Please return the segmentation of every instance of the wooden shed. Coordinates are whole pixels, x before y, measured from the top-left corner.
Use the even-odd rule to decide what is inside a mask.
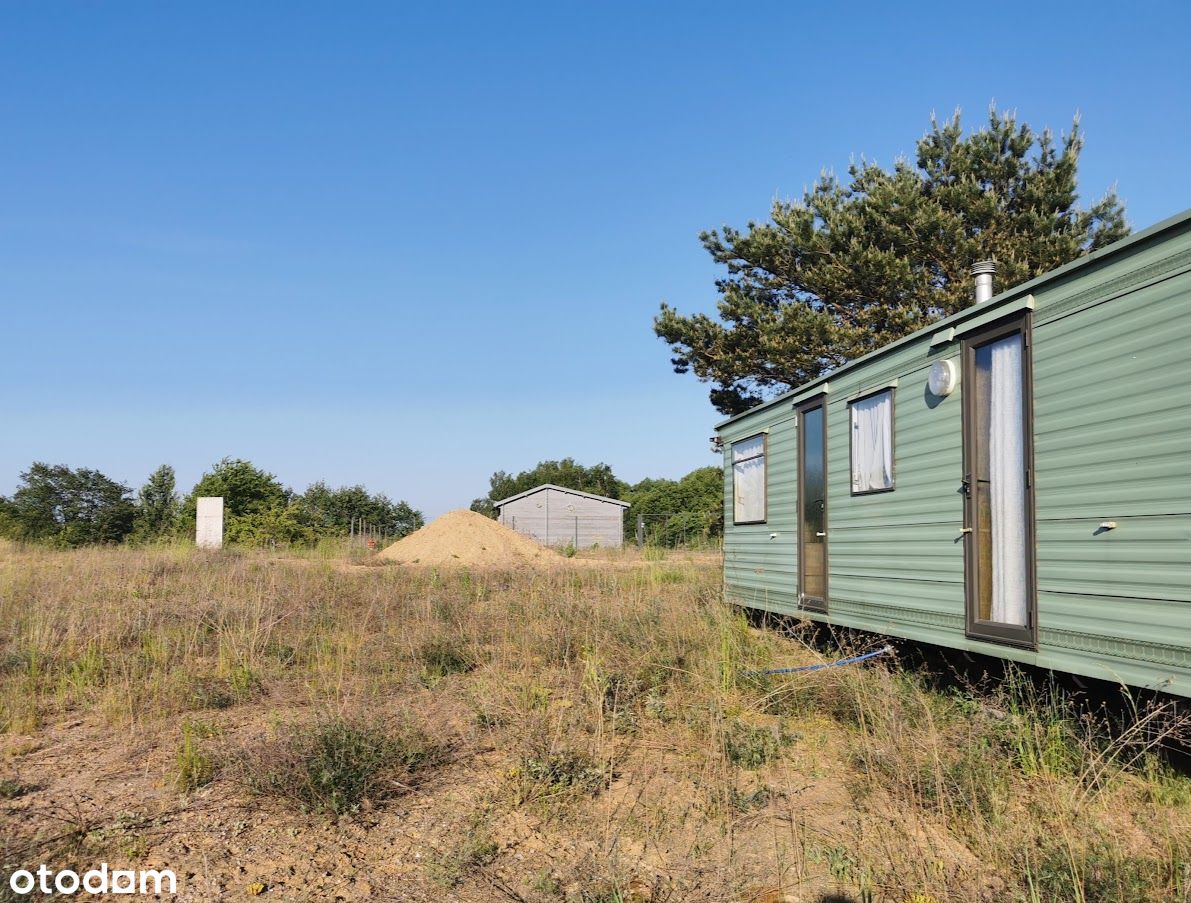
[[[630,503],[551,484],[544,484],[495,503],[499,522],[548,546],[562,546],[573,545],[576,549],[595,546],[618,548],[623,545],[623,516]]]
[[[1191,215],[1189,211],[1019,286],[1011,288],[718,425],[726,465],[725,592],[743,605],[1191,697]]]

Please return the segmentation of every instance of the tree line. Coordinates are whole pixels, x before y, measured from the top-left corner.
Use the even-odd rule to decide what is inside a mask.
[[[392,502],[385,494],[371,494],[361,485],[332,488],[320,480],[301,493],[284,486],[274,475],[245,460],[225,457],[205,473],[186,496],[177,491],[175,470],[168,463],[156,469],[137,492],[96,470],[35,462],[20,475],[20,483],[11,497],[0,496],[0,536],[23,542],[35,542],[62,547],[128,542],[147,543],[194,536],[198,497],[220,496],[224,497],[224,536],[227,543],[244,545],[313,544],[322,538],[347,535],[353,522],[362,519],[382,533],[398,538],[424,526],[422,514],[403,501]]]
[[[470,509],[490,517],[496,517],[495,502],[547,483],[629,502],[631,506],[625,513],[625,537],[631,539],[635,534],[637,518],[644,514],[648,540],[653,544],[673,546],[692,541],[713,539],[723,534],[724,482],[722,468],[715,466],[699,468],[678,479],[648,478],[632,484],[617,478],[610,466],[603,463],[585,466],[569,458],[541,461],[533,468],[514,474],[499,470],[492,475],[488,494],[472,501]]]

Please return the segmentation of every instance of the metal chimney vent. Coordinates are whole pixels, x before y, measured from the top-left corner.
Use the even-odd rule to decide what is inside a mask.
[[[983,304],[992,298],[994,293],[993,280],[996,269],[996,265],[994,260],[989,259],[976,262],[970,267],[970,274],[975,278],[975,304]]]

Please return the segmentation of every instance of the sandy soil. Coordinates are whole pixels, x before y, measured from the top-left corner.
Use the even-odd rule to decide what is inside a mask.
[[[0,805],[9,850],[38,838],[64,837],[57,866],[91,867],[102,855],[113,867],[170,868],[179,876],[180,901],[244,899],[259,895],[281,900],[343,900],[460,901],[582,899],[584,862],[594,874],[606,873],[610,862],[630,875],[636,901],[689,900],[824,901],[839,888],[812,861],[782,861],[775,848],[797,846],[801,836],[848,838],[854,830],[846,788],[837,777],[819,773],[819,757],[776,764],[740,790],[742,798],[764,787],[765,804],[743,808],[726,829],[707,833],[708,800],[683,749],[641,738],[628,749],[612,787],[585,803],[580,826],[554,816],[543,819],[528,808],[491,807],[487,801],[500,798],[510,762],[500,749],[473,743],[467,755],[436,771],[425,784],[376,808],[339,821],[302,814],[277,801],[255,798],[233,783],[221,780],[190,795],[179,794],[167,782],[178,737],[176,726],[143,727],[116,743],[104,725],[82,720],[63,723],[32,738],[6,737],[0,751],[10,762],[18,758],[20,782],[33,789]],[[471,829],[476,811],[489,811],[487,823],[500,850],[492,862],[469,870],[454,887],[433,867]],[[229,743],[251,741],[288,713],[268,703],[219,714]],[[785,886],[748,884],[726,897],[737,874],[785,876]],[[543,881],[554,882],[555,891],[543,894]],[[461,713],[442,712],[444,723]]]
[[[409,565],[509,568],[542,564],[561,557],[555,552],[481,514],[461,509],[444,514],[416,532],[405,537],[382,551],[379,556],[385,560]]]
[[[581,550],[567,557],[489,518],[471,511],[460,509],[445,514],[378,553],[372,561],[427,568],[552,569],[569,567],[582,568],[634,568],[667,560],[687,564],[717,565],[720,559],[719,552],[666,551],[655,558],[634,548]]]

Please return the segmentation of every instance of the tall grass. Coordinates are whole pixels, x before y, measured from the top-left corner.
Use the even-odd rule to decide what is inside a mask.
[[[788,676],[754,677],[745,672],[823,659],[791,631],[757,628],[720,601],[718,569],[672,558],[628,568],[565,567],[541,573],[439,572],[351,565],[345,557],[272,558],[263,553],[206,555],[182,548],[62,551],[0,550],[0,732],[37,735],[70,716],[103,720],[116,735],[138,725],[179,724],[176,785],[187,792],[223,780],[295,808],[349,817],[474,752],[497,757],[472,831],[482,842],[443,849],[437,858],[437,882],[457,885],[501,855],[491,829],[502,813],[525,810],[550,830],[601,838],[606,855],[573,861],[568,879],[624,900],[642,879],[624,857],[625,839],[686,858],[694,892],[703,859],[720,855],[721,893],[739,896],[816,881],[879,900],[1174,900],[1186,895],[1191,783],[1160,764],[1155,746],[1184,726],[1164,711],[1142,710],[1116,732],[1016,673],[991,691],[937,690],[891,661]],[[763,858],[741,859],[734,840],[764,816],[786,826]],[[228,740],[222,730],[265,714],[273,725],[255,740]],[[632,803],[613,802],[622,787],[638,787]],[[819,802],[800,808],[793,803],[805,791]],[[543,872],[536,884],[554,887],[554,872]]]

